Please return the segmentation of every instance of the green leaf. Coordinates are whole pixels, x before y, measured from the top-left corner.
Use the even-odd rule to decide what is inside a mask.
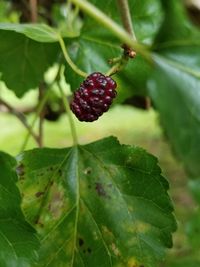
[[[115,138],[111,137],[87,145],[63,149],[36,149],[22,153],[19,157],[19,164],[24,166],[24,172],[20,179],[19,186],[24,195],[23,208],[29,221],[36,227],[41,239],[40,262],[39,266],[61,266],[84,266],[91,267],[96,266],[100,267],[115,266],[138,266],[155,267],[156,260],[163,259],[165,247],[172,247],[171,234],[176,228],[172,205],[167,193],[168,183],[161,175],[161,171],[157,164],[157,160],[142,149],[130,146],[120,145]]]
[[[5,23],[1,23],[0,26],[0,30],[14,31],[15,32],[20,33],[33,40],[44,43],[57,42],[58,40],[58,35],[54,29],[44,24],[23,24]]]
[[[99,71],[103,73],[107,72],[111,66],[108,64],[108,60],[115,57],[119,57],[124,51],[120,48],[121,44],[110,32],[99,25],[92,19],[87,16],[84,16],[84,25],[80,37],[74,40],[73,39],[69,40],[68,47],[69,53],[75,63],[83,70],[89,74],[95,71]],[[136,35],[139,41],[150,45],[160,25],[162,14],[159,1],[155,0],[147,1],[147,0],[138,2],[138,1],[133,0],[129,2],[133,22]],[[118,96],[117,101],[120,102],[134,94],[146,94],[146,81],[151,70],[147,62],[146,62],[138,55],[135,59],[130,61],[123,71],[118,74],[114,77],[118,84]],[[121,25],[121,21],[116,2],[111,0],[106,2],[102,1],[92,0],[91,2],[113,19]],[[72,71],[69,66],[66,66],[65,74],[67,82],[69,82],[73,91],[77,89],[82,81],[82,78]]]
[[[10,156],[4,153],[0,152],[0,166],[1,170],[0,177],[0,266],[5,267],[9,267],[13,266],[20,267],[28,267],[32,265],[37,258],[37,254],[36,251],[39,246],[39,242],[32,227],[26,222],[23,214],[22,214],[20,206],[21,202],[21,198],[18,189],[15,184],[17,181],[17,177],[15,169],[16,165],[16,161]]]
[[[36,25],[0,24],[0,68],[1,78],[9,89],[15,92],[18,97],[22,97],[24,93],[31,89],[36,88],[43,79],[44,74],[47,69],[55,62],[58,56],[59,50],[58,44],[52,42],[56,41],[56,36],[50,28],[46,26],[42,25]]]
[[[149,91],[154,103],[160,114],[162,124],[173,148],[177,155],[183,162],[190,175],[194,177],[198,177],[200,172],[199,157],[200,159],[200,148],[199,144],[200,140],[200,55],[199,51],[200,47],[200,32],[189,23],[178,1],[163,1],[166,12],[166,16],[155,44],[155,51],[157,54],[153,55],[155,63],[155,71],[149,85]]]

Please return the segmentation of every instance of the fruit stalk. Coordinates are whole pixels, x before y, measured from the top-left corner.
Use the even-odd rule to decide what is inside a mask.
[[[61,48],[65,59],[69,65],[74,71],[75,72],[79,75],[85,78],[86,76],[87,78],[88,74],[78,68],[78,66],[74,64],[74,63],[71,59],[69,55],[65,46],[65,44],[61,36],[60,35],[59,33],[58,37],[60,45]]]

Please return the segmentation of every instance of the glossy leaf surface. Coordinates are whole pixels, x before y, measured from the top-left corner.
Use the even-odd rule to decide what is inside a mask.
[[[23,174],[20,180],[19,185],[24,194],[23,206],[27,219],[36,227],[41,239],[40,266],[96,266],[100,267],[113,266],[155,266],[156,261],[163,258],[165,248],[172,246],[171,234],[176,228],[176,224],[172,214],[173,210],[170,200],[167,194],[168,183],[161,175],[156,158],[148,154],[142,149],[119,144],[115,138],[110,137],[88,145],[65,149],[36,149],[25,152],[19,157],[19,166],[23,166]]]

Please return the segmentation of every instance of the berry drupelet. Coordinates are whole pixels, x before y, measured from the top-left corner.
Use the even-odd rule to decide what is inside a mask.
[[[94,72],[87,77],[80,86],[78,90],[74,94],[73,101],[69,104],[72,111],[80,121],[92,122],[98,119],[102,114],[108,110],[114,98],[116,97],[117,93],[115,89],[117,86],[115,81],[110,77],[102,74],[98,72]]]

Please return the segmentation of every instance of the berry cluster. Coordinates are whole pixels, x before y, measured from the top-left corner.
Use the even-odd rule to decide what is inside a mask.
[[[80,121],[91,122],[98,119],[102,114],[108,110],[111,104],[117,93],[115,89],[117,85],[115,81],[110,77],[102,74],[98,72],[94,72],[87,77],[80,86],[78,90],[74,93],[74,97],[70,105],[72,111]]]

